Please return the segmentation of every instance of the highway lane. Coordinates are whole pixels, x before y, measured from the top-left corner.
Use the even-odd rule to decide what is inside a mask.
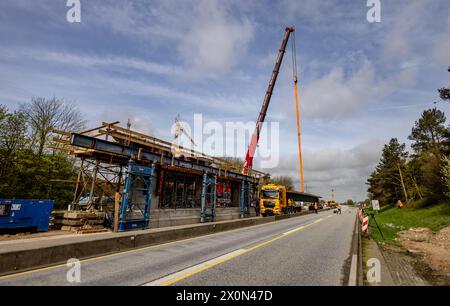
[[[348,279],[352,234],[354,229],[355,215],[347,211],[340,215],[336,215],[331,218],[324,218],[318,223],[310,226],[246,253],[236,258],[176,282],[175,285],[220,285],[232,284],[240,286],[251,285],[257,286],[272,285],[282,286],[297,285],[332,285],[348,285]]]
[[[69,268],[62,265],[8,276],[0,277],[0,285],[106,285],[286,285],[339,285],[345,283],[346,271],[346,262],[350,256],[351,242],[355,219],[355,210],[344,208],[343,215],[336,215],[329,211],[314,215],[309,215],[257,226],[209,235],[141,249],[81,261],[81,283],[69,283],[66,276]]]

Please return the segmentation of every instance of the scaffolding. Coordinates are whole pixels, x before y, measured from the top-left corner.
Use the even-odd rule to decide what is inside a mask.
[[[118,221],[118,230],[121,231],[148,228],[150,220],[150,213],[152,194],[153,170],[153,165],[147,166],[138,165],[134,162],[130,160],[126,173],[126,178],[123,191]]]
[[[119,231],[135,228],[149,228],[152,194],[157,197],[156,207],[160,209],[181,209],[200,208],[200,222],[214,221],[217,202],[217,185],[219,181],[236,187],[240,184],[242,190],[239,194],[242,217],[249,211],[251,187],[257,185],[264,173],[254,170],[245,175],[237,168],[221,158],[213,157],[179,145],[174,156],[172,143],[126,128],[120,127],[118,122],[103,122],[100,126],[80,132],[54,131],[53,147],[67,152],[76,158],[79,170],[73,200],[69,209],[78,210],[97,210],[115,213],[115,193],[121,194],[119,222]]]

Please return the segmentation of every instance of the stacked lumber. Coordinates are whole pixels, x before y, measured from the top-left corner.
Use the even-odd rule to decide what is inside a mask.
[[[52,211],[52,212],[49,225],[49,229],[52,230],[61,230],[62,226],[62,221],[64,217],[65,211]]]
[[[61,224],[61,230],[66,231],[78,232],[87,231],[97,232],[101,230],[104,230],[105,214],[104,212],[92,211],[66,211],[63,215],[59,214],[59,218],[55,218],[52,223],[56,225]]]
[[[76,231],[77,234],[90,234],[97,233],[106,232],[109,230],[105,228],[81,228]]]

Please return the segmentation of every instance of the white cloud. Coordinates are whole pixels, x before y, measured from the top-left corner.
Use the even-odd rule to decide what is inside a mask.
[[[368,98],[371,95],[374,83],[374,70],[370,62],[365,61],[358,72],[346,78],[342,67],[335,68],[325,76],[310,83],[301,91],[301,98],[305,116],[311,119],[325,119],[330,120],[353,115],[357,111],[361,109]]]
[[[419,70],[417,65],[409,65],[404,62],[404,69],[400,69],[398,73],[388,77],[386,79],[380,80],[377,86],[377,94],[386,96],[390,94],[395,91],[406,88],[410,88],[414,86],[416,82],[417,75]]]
[[[112,29],[121,34],[149,43],[151,47],[162,47],[173,46],[173,50],[177,51],[180,58],[184,63],[203,72],[223,73],[227,71],[237,64],[245,53],[249,44],[253,37],[253,26],[249,19],[238,20],[230,11],[229,3],[213,0],[204,0],[195,2],[165,1],[151,4],[137,1],[122,1],[109,5],[95,5],[92,14],[97,18],[97,22]]]
[[[364,199],[366,195],[367,187],[365,183],[369,174],[373,171],[374,167],[378,162],[381,155],[381,150],[383,146],[383,142],[376,139],[372,139],[367,142],[357,145],[350,149],[345,150],[335,147],[331,147],[317,151],[313,151],[309,150],[304,152],[304,164],[305,182],[308,186],[309,191],[327,196],[332,188],[336,188],[338,200],[343,201],[349,198],[356,196],[360,199]],[[271,171],[272,176],[285,175],[293,177],[298,189],[299,183],[299,171],[298,158],[296,154],[290,154],[280,159],[279,166]]]
[[[421,0],[419,1],[410,1],[400,3],[397,9],[399,13],[393,14],[387,14],[389,19],[382,21],[389,25],[383,44],[382,58],[387,62],[394,62],[409,57],[414,50],[416,39],[423,31],[423,23],[426,19],[424,17],[433,1],[427,0]]]
[[[12,48],[0,48],[0,52],[4,58],[21,59],[31,59],[37,61],[42,61],[80,67],[86,67],[90,68],[99,67],[103,69],[106,68],[117,67],[121,68],[138,70],[144,72],[159,75],[184,78],[188,75],[192,78],[193,74],[182,67],[171,65],[166,65],[159,63],[131,57],[109,56],[94,56],[84,55],[66,52],[57,52],[48,50],[40,49]]]
[[[131,125],[131,129],[150,135],[154,135],[154,129],[151,123],[151,118],[140,110],[135,108],[127,107],[128,108],[118,107],[113,108],[115,109],[111,109],[106,110],[99,115],[101,120],[107,122],[111,122],[120,121],[122,126],[126,126],[129,119]]]
[[[253,27],[250,21],[247,19],[240,21],[234,18],[228,13],[224,7],[219,7],[219,2],[209,0],[200,2],[194,13],[193,23],[187,26],[189,29],[179,46],[179,51],[185,62],[203,70],[210,70],[218,72],[225,72],[234,66],[245,53],[250,42],[253,36]]]
[[[436,58],[441,64],[446,65],[450,64],[450,17],[449,15],[447,22],[447,27],[443,34],[437,36],[434,47],[433,53]]]

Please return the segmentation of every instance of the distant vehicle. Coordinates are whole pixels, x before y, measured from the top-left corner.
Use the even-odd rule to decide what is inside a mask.
[[[326,202],[328,207],[331,207],[329,208],[333,209],[337,207],[337,203],[333,200],[329,201]]]

